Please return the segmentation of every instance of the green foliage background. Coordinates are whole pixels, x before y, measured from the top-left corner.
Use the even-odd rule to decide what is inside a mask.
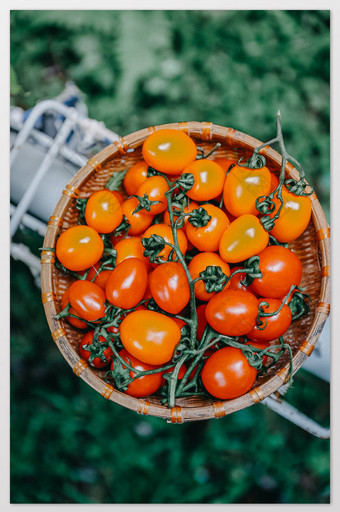
[[[85,94],[90,117],[104,121],[107,127],[123,135],[151,125],[188,120],[207,121],[235,128],[266,141],[275,135],[275,114],[280,108],[287,150],[303,164],[329,218],[329,126],[330,122],[329,75],[329,11],[11,11],[11,104],[29,108],[38,101],[55,96],[63,89],[66,80],[73,80]],[[142,417],[105,400],[74,375],[52,342],[37,289],[27,268],[22,264],[11,261],[11,503],[329,503],[329,440],[318,440],[259,404],[220,420],[174,426],[156,418]],[[326,426],[329,421],[329,385],[301,369],[286,399]],[[19,235],[36,250],[43,242],[35,234],[24,232]]]

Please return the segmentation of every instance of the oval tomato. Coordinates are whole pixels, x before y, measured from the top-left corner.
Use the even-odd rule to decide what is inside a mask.
[[[129,232],[128,230],[129,235],[138,235],[142,233],[149,227],[153,220],[153,216],[147,213],[145,210],[141,210],[135,213],[134,212],[140,203],[136,197],[131,197],[124,202],[122,206],[123,215],[125,216],[130,225]]]
[[[109,302],[115,306],[124,309],[130,309],[137,305],[143,298],[147,285],[147,271],[144,262],[137,258],[129,258],[122,261],[113,271],[106,285],[106,296]]]
[[[123,392],[134,397],[144,397],[153,394],[158,390],[162,383],[162,372],[157,372],[155,373],[141,376],[137,378],[129,384],[127,390]],[[132,356],[127,350],[123,349],[118,353],[124,361],[136,370],[143,371],[147,371],[157,369],[158,366],[145,363]],[[136,373],[130,370],[129,374],[132,379],[136,374]],[[112,362],[111,370],[113,370],[115,362]]]
[[[88,326],[88,324],[79,319],[69,316],[67,316],[66,319],[70,324],[77,328],[82,329],[86,329]],[[67,288],[61,299],[61,310],[65,309],[69,303],[69,291]],[[74,308],[70,307],[69,309],[69,313],[74,315],[79,316],[77,312]]]
[[[190,297],[190,289],[187,277],[181,262],[169,262],[158,266],[154,269],[150,278],[150,288],[152,296],[157,304],[165,311],[172,314],[177,314],[188,304]]]
[[[220,292],[211,298],[207,305],[205,313],[208,322],[213,329],[222,334],[230,336],[241,336],[246,334],[252,330],[255,326],[258,312],[258,305],[256,297],[248,291],[234,290],[227,289]]]
[[[79,352],[81,357],[92,366],[98,369],[106,367],[107,365],[111,363],[113,356],[113,352],[109,346],[105,348],[100,346],[100,345],[106,341],[104,337],[99,335],[98,339],[99,341],[98,349],[94,351],[94,347],[88,348],[93,345],[94,331],[88,331],[84,336],[81,341],[79,345]]]
[[[183,170],[182,174],[189,173],[194,176],[194,184],[192,188],[185,193],[190,198],[196,201],[208,201],[218,196],[222,193],[225,179],[225,172],[220,165],[211,160],[203,159],[199,159],[191,163]]]
[[[239,217],[231,223],[223,233],[220,239],[219,246],[219,252],[222,259],[229,263],[237,263],[245,260],[259,253],[267,246],[269,239],[269,234],[262,226],[259,220],[256,216],[250,214],[246,214]]]
[[[250,365],[246,357],[240,349],[232,347],[224,347],[213,353],[206,362],[201,373],[202,382],[206,390],[213,396],[223,400],[236,398],[248,392],[254,384],[257,376],[257,372],[255,368]]]
[[[230,268],[228,264],[224,261],[223,261],[219,255],[213,252],[201,252],[193,257],[188,266],[189,271],[191,275],[192,279],[198,278],[201,272],[205,270],[209,266],[219,266],[224,274],[229,277],[230,273]],[[210,293],[206,291],[204,282],[202,280],[195,283],[195,296],[199,299],[203,301],[208,301],[217,292],[210,292]],[[228,282],[224,289],[228,288],[229,284]]]
[[[247,337],[255,341],[271,341],[277,339],[285,333],[291,324],[292,318],[291,310],[286,303],[279,312],[275,315],[267,317],[260,317],[261,325],[259,326],[255,326],[253,330],[248,333]],[[282,301],[278,299],[268,298],[258,298],[258,305],[262,302],[267,302],[269,306],[263,305],[263,309],[265,313],[273,313],[278,310],[282,303]]]
[[[88,225],[100,233],[110,233],[119,226],[123,219],[123,214],[121,204],[116,195],[112,192],[106,189],[92,193],[89,197],[85,209],[85,220]]]
[[[181,337],[181,333],[180,329],[174,320],[167,316],[157,312],[147,310],[145,311],[135,311],[128,314],[122,322],[120,328],[122,342],[127,351],[140,360],[146,363],[160,365],[168,362],[171,358],[175,348]]]
[[[114,245],[114,249],[117,251],[116,258],[116,265],[117,265],[126,259],[131,258],[137,258],[144,262],[148,269],[150,265],[149,259],[144,256],[144,248],[141,242],[141,237],[135,237],[129,237],[119,241]]]
[[[150,226],[145,232],[141,238],[150,238],[154,234],[158,235],[164,238],[165,241],[169,243],[174,244],[173,234],[170,226],[163,223],[159,223]],[[184,255],[187,250],[187,239],[183,231],[179,230],[177,233],[178,243],[181,251]],[[169,254],[172,249],[170,246],[166,245],[160,252],[158,256],[163,259],[168,260]]]
[[[124,176],[123,185],[126,191],[129,196],[137,193],[138,189],[141,185],[147,178],[148,164],[144,161],[138,161],[129,168]]]
[[[201,205],[211,217],[210,221],[208,222],[206,226],[198,227],[194,227],[189,221],[186,226],[186,234],[188,239],[192,244],[194,246],[201,251],[205,251],[214,252],[218,250],[221,237],[224,232],[229,225],[229,220],[226,214],[219,208],[211,204],[207,203]]]
[[[183,169],[191,162],[195,160],[197,155],[197,149],[195,144],[189,136],[180,130],[170,129],[162,129],[154,132],[148,136],[143,145],[142,150],[144,160],[153,168],[166,174],[173,175],[180,174]]]
[[[91,282],[86,280],[77,280],[71,284],[68,290],[69,292],[69,300],[72,307],[77,313],[76,314],[87,321],[94,322],[105,316],[105,302],[106,298],[103,289]]]
[[[60,235],[56,243],[56,255],[61,264],[68,269],[74,271],[81,271],[87,269],[96,263],[102,256],[104,248],[104,243],[97,231],[88,226],[82,225],[78,225],[69,228]]]
[[[141,185],[138,189],[137,196],[144,197],[145,193],[150,201],[158,201],[157,203],[150,206],[150,213],[146,210],[141,210],[147,214],[154,215],[164,212],[167,208],[167,200],[165,194],[169,189],[169,185],[164,177],[155,175],[146,179]]]
[[[299,285],[302,277],[302,265],[297,255],[287,248],[273,245],[266,247],[263,251],[258,254],[260,259],[259,267],[263,277],[254,279],[253,283],[250,285],[250,289],[262,297],[277,298],[285,297],[289,291],[292,285]]]

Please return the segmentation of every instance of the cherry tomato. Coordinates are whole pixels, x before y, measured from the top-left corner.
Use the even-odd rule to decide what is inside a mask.
[[[206,362],[201,373],[202,382],[206,390],[213,396],[223,400],[236,398],[248,392],[254,384],[257,376],[257,372],[255,368],[250,365],[246,357],[240,349],[232,347],[224,347],[213,353]]]
[[[87,202],[85,210],[85,220],[88,225],[100,233],[111,233],[123,221],[123,214],[121,205],[118,199],[114,193],[105,189],[92,193]]]
[[[187,369],[184,363],[183,363],[178,372],[177,379],[177,380],[181,380],[184,376],[187,370]],[[163,373],[163,375],[167,373],[169,373],[173,372],[174,368],[175,367],[167,369]],[[166,383],[166,381],[163,376],[162,381],[162,385],[163,387]],[[190,375],[189,380],[193,379],[192,378],[192,375]]]
[[[86,329],[88,326],[88,324],[76,318],[70,317],[72,316],[67,316],[66,319],[71,325],[80,329]],[[64,310],[69,303],[69,292],[67,288],[61,299],[61,310]],[[74,308],[70,307],[69,309],[69,313],[74,315],[79,316],[77,312]]]
[[[230,281],[229,282],[229,289],[248,291],[249,291],[249,288],[243,285],[241,281],[245,279],[246,273],[244,273],[240,272],[231,277]],[[231,275],[234,271],[244,268],[242,267],[236,266],[238,267],[233,267],[231,270]]]
[[[250,345],[256,348],[258,348],[262,350],[269,347],[270,346],[270,342],[265,341],[261,342],[251,340],[251,341],[246,342],[245,345]],[[262,360],[262,364],[266,364],[269,356],[263,355]]]
[[[155,393],[160,387],[162,383],[162,372],[156,372],[156,373],[140,376],[129,384],[127,390],[123,392],[134,397],[144,397]],[[126,350],[122,349],[119,354],[123,359],[128,364],[135,369],[141,371],[147,371],[157,369],[159,366],[148,364],[137,359]],[[129,374],[132,379],[137,374],[131,370]],[[115,362],[112,362],[111,370],[113,370]]]
[[[117,327],[112,325],[105,328],[108,333],[112,333],[117,334],[120,330],[120,325]],[[138,310],[146,310],[145,306],[141,305],[140,305],[135,308],[136,312]],[[119,322],[120,324],[126,315],[123,313],[118,317]]]
[[[146,267],[143,261],[137,258],[128,258],[119,263],[113,271],[106,285],[106,296],[110,303],[117,307],[124,309],[130,309],[137,305],[143,298],[147,284],[147,272]]]
[[[180,174],[183,169],[191,162],[195,160],[197,155],[197,149],[195,144],[189,136],[180,130],[170,129],[162,129],[154,132],[148,136],[143,145],[142,150],[144,160],[153,168],[166,174],[173,175]]]
[[[258,169],[252,169],[238,165],[235,165],[228,174],[224,184],[223,197],[225,206],[230,213],[236,217],[246,214],[259,215],[256,206],[256,199],[261,196],[265,196],[270,192],[271,178],[270,172],[266,166]]]
[[[111,191],[118,200],[121,205],[123,204],[124,200],[124,198],[121,192],[116,190],[111,190]]]
[[[104,290],[105,290],[106,284],[110,276],[112,271],[110,270],[102,270],[98,273],[99,267],[100,269],[101,262],[98,262],[90,268],[89,272],[86,278],[86,280],[94,282],[97,285]]]
[[[225,172],[226,173],[229,169],[232,164],[234,164],[235,166],[236,162],[235,161],[224,157],[216,157],[218,158],[214,158],[213,161],[221,166]]]
[[[128,169],[124,177],[123,184],[126,191],[129,196],[137,193],[138,189],[141,185],[147,178],[147,172],[149,165],[144,161],[138,161]]]
[[[208,266],[219,266],[224,274],[229,277],[230,273],[230,268],[228,264],[222,260],[220,256],[213,252],[201,252],[193,257],[188,266],[189,271],[193,280],[199,277],[200,272],[204,271]],[[210,292],[210,293],[206,291],[204,282],[201,280],[195,283],[195,296],[199,299],[203,301],[207,301],[217,292]],[[228,282],[224,289],[228,288],[229,284]]]
[[[255,326],[258,312],[258,305],[256,297],[248,291],[234,290],[227,289],[220,292],[213,296],[208,303],[205,313],[208,322],[213,329],[222,334],[230,336],[241,336],[246,334],[252,330]]]
[[[69,300],[72,307],[77,313],[75,314],[88,321],[93,322],[105,316],[105,299],[106,301],[105,293],[102,288],[95,284],[86,280],[77,280],[70,285],[69,290]]]
[[[138,235],[142,233],[149,227],[153,220],[153,216],[149,214],[143,210],[133,213],[139,204],[139,200],[135,197],[131,197],[124,202],[122,206],[123,215],[125,216],[130,225],[129,232],[128,230],[129,235]]]
[[[68,269],[74,271],[80,271],[85,270],[95,264],[102,256],[104,248],[104,244],[99,234],[91,227],[83,225],[78,225],[69,228],[61,234],[57,240],[56,247],[56,255],[61,264]]]
[[[182,174],[189,173],[194,176],[194,184],[192,188],[185,193],[190,198],[196,201],[208,201],[218,196],[222,193],[225,179],[225,172],[222,167],[212,160],[200,159],[191,163],[183,170]]]
[[[164,212],[167,208],[167,200],[165,194],[169,189],[169,185],[164,177],[155,175],[146,179],[140,186],[137,191],[137,195],[143,197],[147,194],[149,201],[158,201],[158,203],[150,205],[150,213],[146,210],[140,210],[151,215],[155,215]]]
[[[207,320],[206,317],[205,312],[207,305],[208,304],[202,304],[197,307],[197,313],[198,323],[197,332],[196,337],[197,335],[197,340],[199,341],[201,340],[207,324]]]
[[[114,245],[114,249],[117,251],[116,260],[116,265],[117,265],[126,259],[131,258],[137,258],[144,262],[148,270],[150,266],[149,259],[144,256],[144,248],[141,242],[141,237],[135,237],[131,237],[123,239]]]
[[[299,285],[302,277],[302,265],[297,255],[287,248],[273,245],[266,248],[258,254],[260,259],[259,266],[261,272],[263,276],[262,278],[256,278],[250,286],[251,290],[263,297],[276,298],[281,298],[287,295],[292,285]]]
[[[219,246],[219,251],[221,258],[229,263],[237,263],[245,260],[259,253],[267,246],[269,239],[269,234],[262,226],[259,220],[256,216],[250,214],[246,214],[239,217],[231,223],[223,233],[220,239]]]
[[[211,204],[207,203],[201,205],[207,212],[212,217],[206,226],[195,228],[189,221],[186,226],[186,234],[188,239],[192,244],[194,246],[201,251],[205,251],[214,252],[218,250],[221,237],[224,232],[229,225],[229,220],[226,214],[219,208]]]
[[[150,364],[161,365],[169,361],[173,354],[175,347],[181,339],[181,332],[176,322],[169,317],[158,312],[146,310],[147,311],[135,311],[127,315],[120,325],[121,341],[128,352],[142,361]]]
[[[93,345],[94,331],[88,331],[84,336],[81,341],[79,345],[79,350],[80,356],[92,366],[98,369],[103,368],[110,364],[112,360],[113,356],[113,352],[109,346],[103,350],[100,346],[101,343],[105,343],[105,338],[99,335],[98,339],[99,341],[98,356],[91,360],[92,352],[85,346],[89,346]]]
[[[188,280],[182,264],[179,262],[169,262],[158,266],[154,269],[150,278],[150,288],[152,296],[158,305],[165,311],[172,314],[178,314],[188,304],[190,297],[190,290]]]
[[[174,242],[173,236],[172,232],[171,227],[163,223],[158,223],[160,224],[155,224],[149,227],[145,232],[141,238],[150,238],[153,233],[162,237],[163,237],[166,242],[173,244]],[[187,250],[187,239],[184,233],[180,229],[177,233],[178,241],[181,252],[185,254]],[[172,249],[170,246],[166,245],[160,252],[158,256],[162,258],[168,260],[169,254]]]
[[[286,303],[279,312],[275,315],[267,317],[261,317],[261,326],[255,326],[253,330],[247,333],[247,337],[255,341],[271,341],[277,339],[285,333],[291,324],[292,318],[291,310]],[[260,298],[257,303],[266,302],[269,306],[262,305],[265,313],[272,313],[278,310],[282,303],[282,301],[278,299],[268,298]]]
[[[199,205],[195,202],[190,200],[190,204],[184,208],[184,213],[192,212],[194,209],[198,209]],[[171,224],[170,219],[170,215],[167,209],[164,213],[164,223],[170,226]],[[175,222],[178,219],[178,215],[175,215],[175,211],[177,214],[179,210],[174,207],[172,207],[172,209],[174,213],[173,218]],[[188,222],[188,216],[184,218],[183,226],[186,226]]]

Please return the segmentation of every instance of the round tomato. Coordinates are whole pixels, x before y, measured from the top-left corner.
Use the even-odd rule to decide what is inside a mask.
[[[201,373],[202,382],[206,390],[213,396],[223,400],[236,398],[248,392],[254,384],[257,376],[257,372],[255,368],[250,365],[246,357],[240,349],[232,347],[224,347],[213,353],[206,362]]]
[[[80,329],[86,329],[88,325],[87,323],[81,320],[67,315],[66,320],[72,325]],[[69,303],[69,292],[67,288],[61,299],[61,310],[64,310]],[[74,308],[70,307],[69,309],[69,313],[74,315],[79,316],[77,312]]]
[[[240,282],[243,281],[246,276],[246,273],[240,272],[241,273],[237,273],[233,276],[231,278],[229,282],[229,289],[248,291],[249,291],[248,287],[245,286]],[[240,267],[236,266],[238,267],[234,267],[230,270],[232,275],[236,270],[240,270],[244,267]]]
[[[220,292],[213,296],[208,303],[205,313],[209,325],[219,333],[229,336],[241,336],[246,334],[252,330],[255,326],[258,312],[258,305],[256,297],[248,291],[234,290],[227,289]]]
[[[190,289],[187,277],[181,262],[169,262],[158,266],[154,269],[150,278],[150,288],[152,296],[157,304],[165,311],[172,314],[178,314],[186,306],[190,299]]]
[[[122,322],[120,328],[121,340],[127,351],[140,360],[146,363],[160,365],[168,362],[171,358],[175,348],[181,337],[181,331],[175,321],[169,317],[158,312],[146,310],[147,311],[135,311],[128,314]]]
[[[94,331],[88,331],[84,336],[81,341],[79,345],[79,350],[80,356],[92,366],[98,369],[105,367],[112,362],[113,353],[110,347],[108,346],[105,348],[100,345],[106,342],[104,337],[99,335],[98,339],[99,341],[98,348],[94,348],[93,341],[94,335]]]
[[[141,242],[141,237],[134,237],[129,237],[119,241],[119,242],[114,245],[114,249],[117,251],[116,258],[116,265],[117,265],[126,259],[131,258],[137,258],[144,262],[148,269],[150,266],[149,260],[144,255],[144,248]]]
[[[190,200],[190,204],[184,208],[184,213],[192,212],[194,209],[198,209],[199,205],[195,202]],[[171,226],[170,217],[168,210],[167,209],[164,213],[164,223],[170,226]],[[178,213],[178,209],[176,209],[173,205],[172,209],[174,213],[173,217],[174,221],[175,222],[178,218],[179,215],[175,215],[175,212]],[[183,219],[183,226],[186,226],[188,222],[189,217],[188,216]],[[179,229],[181,226],[180,224]]]
[[[190,262],[188,266],[189,271],[191,275],[192,279],[198,278],[201,272],[205,270],[209,266],[219,266],[224,274],[229,277],[230,273],[230,268],[228,264],[221,259],[219,255],[213,252],[201,252],[194,256]],[[201,280],[195,283],[195,296],[199,299],[203,301],[208,301],[216,292],[210,292],[210,293],[206,291],[204,282]],[[224,289],[228,288],[229,284],[227,284]]]
[[[61,234],[57,240],[56,247],[56,255],[61,264],[68,269],[74,271],[79,271],[86,270],[97,262],[102,256],[104,249],[104,243],[97,231],[88,226],[82,225],[78,225],[69,228]]]
[[[213,161],[221,166],[225,172],[226,173],[229,169],[231,165],[236,164],[236,162],[227,158],[223,157],[216,157],[218,158],[214,158]]]
[[[180,174],[183,169],[191,162],[195,160],[197,155],[197,149],[195,144],[189,136],[180,130],[170,129],[162,129],[154,132],[148,136],[143,145],[142,150],[144,160],[153,168],[166,174],[173,175]]]
[[[91,267],[86,278],[88,281],[92,281],[93,282],[104,290],[105,290],[106,284],[110,276],[112,271],[110,270],[102,270],[98,273],[101,263],[102,262],[97,263]]]
[[[281,298],[286,296],[292,285],[299,286],[302,275],[302,265],[297,255],[287,248],[273,245],[266,248],[258,254],[260,260],[259,267],[263,277],[254,279],[253,283],[250,286],[251,290],[263,297],[276,298]]]
[[[163,223],[159,223],[150,226],[145,232],[141,238],[150,238],[153,234],[161,236],[168,243],[174,244],[173,234],[170,226]],[[180,229],[177,233],[178,243],[181,251],[184,255],[186,253],[188,244],[187,239],[184,233]],[[168,260],[169,254],[172,249],[170,246],[166,245],[160,252],[158,256],[163,259]]]
[[[115,194],[106,189],[92,193],[87,202],[85,210],[85,220],[88,225],[100,233],[110,233],[119,226],[123,219],[123,214],[121,204]]]
[[[106,296],[109,302],[118,308],[127,309],[133,308],[135,306],[142,300],[147,286],[147,273],[146,266],[142,260],[137,258],[128,258],[119,263],[113,271],[106,285]]]
[[[128,169],[124,177],[123,185],[128,195],[137,194],[138,189],[141,185],[147,178],[148,164],[144,161],[137,162]]]
[[[68,290],[69,292],[69,300],[72,307],[77,313],[78,316],[88,321],[92,322],[96,321],[105,316],[105,302],[106,298],[103,289],[91,282],[86,280],[77,280],[71,284]]]
[[[219,246],[219,251],[221,258],[229,263],[237,263],[245,260],[257,254],[267,246],[269,239],[269,234],[262,226],[259,220],[256,216],[250,214],[246,214],[239,217],[231,223],[223,233],[220,239]]]
[[[155,393],[160,387],[162,383],[162,372],[160,371],[155,373],[141,376],[137,378],[129,384],[127,390],[123,392],[134,397],[144,397]],[[147,371],[157,369],[158,366],[145,363],[132,356],[127,350],[123,349],[118,353],[124,361],[136,370],[143,371]],[[129,375],[131,378],[135,377],[136,373],[130,370]],[[114,370],[114,361],[110,369]]]
[[[260,318],[261,324],[260,326],[255,326],[253,330],[248,333],[247,337],[255,341],[271,341],[277,339],[285,333],[291,324],[292,318],[291,310],[286,303],[276,315]],[[262,302],[268,303],[268,306],[264,305],[262,306],[265,313],[272,313],[278,310],[282,303],[282,301],[278,299],[268,298],[258,298],[258,305]]]
[[[128,230],[129,235],[138,235],[142,233],[149,227],[153,220],[153,216],[147,213],[145,210],[141,210],[135,213],[134,212],[140,203],[136,197],[131,197],[124,202],[122,206],[123,215],[125,216],[130,225],[129,232]]]
[[[169,189],[169,185],[164,177],[155,175],[146,179],[139,187],[137,193],[138,196],[142,197],[146,194],[150,201],[158,201],[157,203],[150,206],[150,213],[146,210],[140,210],[151,215],[155,215],[161,213],[165,211],[167,207],[167,200],[165,194]]]
[[[222,167],[212,160],[200,159],[191,163],[183,170],[182,174],[189,173],[194,176],[194,184],[192,188],[185,193],[190,198],[196,201],[208,201],[218,196],[222,193],[225,179],[225,172]]]
[[[189,221],[186,226],[186,234],[188,239],[192,244],[194,246],[201,251],[205,251],[214,252],[218,250],[221,237],[224,232],[229,225],[229,220],[226,214],[219,208],[211,204],[203,204],[201,205],[211,218],[207,225],[202,227],[195,227]]]
[[[236,217],[246,214],[259,215],[256,206],[256,199],[261,196],[265,196],[270,192],[271,178],[270,172],[266,166],[258,169],[252,169],[239,165],[235,165],[228,174],[224,184],[223,197],[225,206],[230,213]]]

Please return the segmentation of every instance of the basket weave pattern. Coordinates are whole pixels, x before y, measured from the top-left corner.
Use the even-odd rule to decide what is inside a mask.
[[[83,379],[104,397],[141,414],[148,414],[166,419],[174,423],[221,417],[258,402],[276,391],[284,384],[288,374],[289,364],[288,354],[281,357],[279,361],[271,368],[266,376],[259,377],[251,390],[240,398],[224,401],[211,398],[197,397],[177,399],[176,407],[171,409],[161,405],[158,394],[142,399],[134,398],[116,390],[103,379],[105,372],[90,368],[86,362],[80,358],[77,347],[84,333],[74,328],[64,319],[55,320],[55,315],[61,311],[61,297],[72,281],[70,277],[59,272],[54,266],[55,256],[53,251],[44,250],[41,257],[42,271],[42,299],[53,340],[75,373]],[[102,189],[113,173],[120,172],[142,159],[141,148],[144,141],[150,133],[159,129],[168,128],[184,130],[205,153],[211,150],[218,141],[221,145],[212,157],[224,157],[232,159],[248,158],[261,142],[241,132],[209,123],[188,122],[163,125],[141,130],[125,137],[105,148],[80,169],[64,190],[49,221],[43,247],[54,248],[59,234],[77,223],[78,212],[75,207],[75,198],[85,198],[95,191]],[[330,310],[330,260],[329,251],[330,237],[329,228],[323,211],[314,192],[311,197],[312,203],[312,216],[308,227],[301,237],[289,245],[302,261],[303,273],[301,285],[311,297],[310,314],[294,322],[284,336],[285,341],[291,344],[293,355],[293,374],[298,370],[314,348]],[[282,156],[266,145],[260,152],[267,159],[267,167],[274,172],[280,172]],[[298,179],[300,174],[289,162],[286,166],[286,176]]]

